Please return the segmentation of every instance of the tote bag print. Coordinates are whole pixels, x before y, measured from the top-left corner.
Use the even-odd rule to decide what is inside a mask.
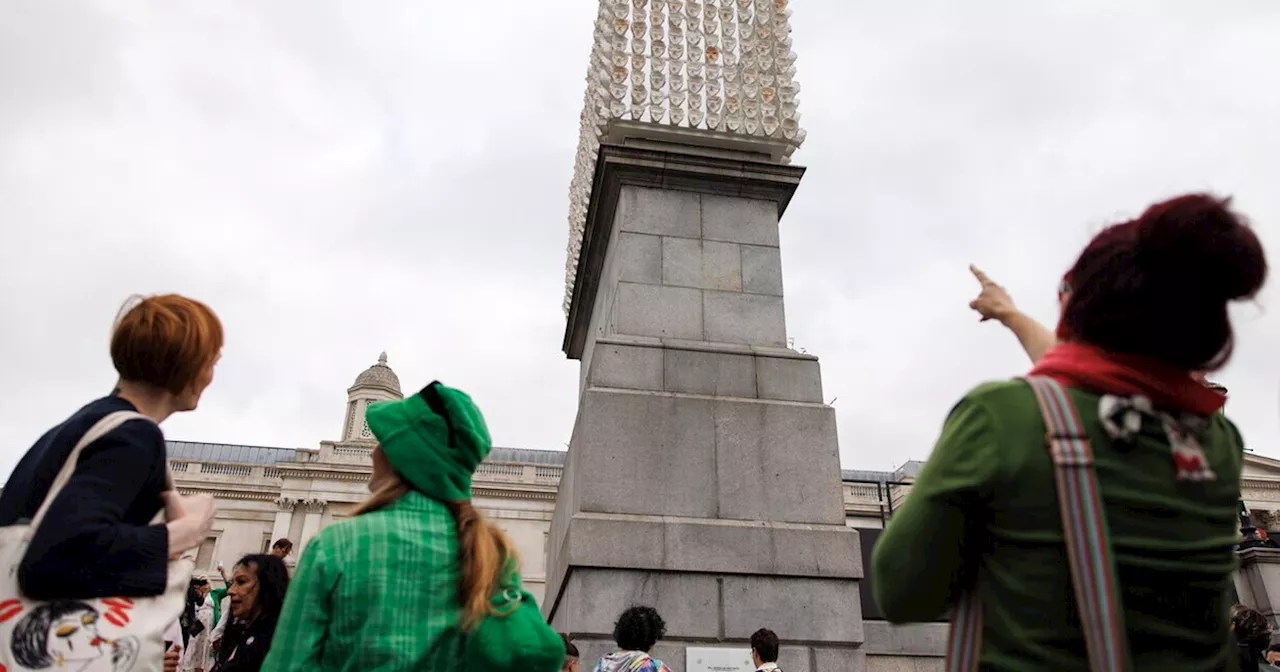
[[[19,524],[0,528],[0,672],[33,672],[43,670],[79,672],[148,672],[161,670],[164,650],[163,633],[179,618],[194,563],[188,559],[169,562],[166,592],[156,597],[138,598],[64,599],[44,601],[30,600],[22,595],[18,585],[17,572],[33,535],[40,525],[49,506],[70,478],[82,449],[127,420],[144,417],[132,412],[118,412],[103,418],[89,430],[72,451],[51,487],[45,500],[29,525]],[[162,513],[155,522],[164,522]],[[173,488],[170,475],[167,487]]]
[[[58,600],[32,604],[16,597],[0,601],[0,629],[9,645],[5,659],[12,661],[13,668],[0,663],[0,672],[11,670],[66,670],[92,672],[133,671],[141,648],[139,638],[125,633],[135,602],[127,597],[85,601]]]

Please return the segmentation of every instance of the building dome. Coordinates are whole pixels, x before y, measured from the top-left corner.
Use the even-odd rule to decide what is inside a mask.
[[[392,369],[387,365],[387,354],[382,352],[376,363],[358,375],[351,389],[353,391],[359,388],[376,388],[392,392],[397,397],[402,397],[400,382],[398,377]]]

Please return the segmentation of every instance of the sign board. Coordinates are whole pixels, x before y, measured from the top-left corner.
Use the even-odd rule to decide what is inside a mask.
[[[686,672],[754,672],[756,668],[752,660],[750,648],[689,647],[686,651]]]

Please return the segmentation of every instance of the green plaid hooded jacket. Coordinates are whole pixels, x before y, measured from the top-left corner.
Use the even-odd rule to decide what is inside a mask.
[[[290,586],[270,653],[261,669],[265,672],[382,672],[456,668],[462,656],[463,641],[458,628],[460,621],[458,547],[454,518],[444,504],[412,490],[387,507],[335,523],[321,530],[303,552]]]

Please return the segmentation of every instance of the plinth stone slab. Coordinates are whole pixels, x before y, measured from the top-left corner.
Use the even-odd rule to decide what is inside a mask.
[[[701,200],[698,194],[690,192],[628,186],[622,188],[618,197],[617,216],[618,227],[620,231],[697,239],[701,239]]]
[[[785,347],[787,340],[782,297],[708,290],[704,292],[705,339],[714,342],[753,344]]]
[[[896,625],[880,620],[868,620],[863,623],[866,634],[864,647],[870,654],[918,657],[945,657],[950,625],[946,623],[927,623]]]
[[[706,240],[778,247],[779,243],[778,215],[776,203],[770,201],[712,195],[703,195],[701,199],[701,217],[702,235]]]
[[[580,454],[578,466],[587,477],[578,483],[581,511],[702,517],[715,518],[718,505],[716,487],[714,401],[708,398],[679,397],[654,393],[605,391],[589,388],[584,394],[579,414],[583,434],[592,444]]]
[[[719,516],[726,518],[844,525],[845,515],[839,473],[839,462],[834,414],[829,407],[761,402],[739,402],[721,401],[714,406]]]
[[[717,579],[713,575],[678,573],[647,573],[625,570],[582,568],[575,571],[562,597],[562,609],[572,616],[563,623],[563,627],[576,633],[610,637],[621,610],[617,606],[642,604],[655,607],[662,616],[669,632],[679,632],[683,636],[713,639],[719,638],[720,591]]]
[[[700,289],[702,278],[702,242],[698,239],[670,237],[663,237],[662,242],[662,284]]]
[[[782,296],[783,288],[780,253],[779,248],[753,245],[741,245],[743,291],[753,293]]]
[[[820,368],[817,360],[803,360],[763,357],[758,357],[756,363],[759,383],[758,390],[760,398],[791,401],[821,403],[823,400]]]
[[[661,348],[608,344],[598,344],[594,351],[592,365],[591,380],[598,385],[611,388],[637,390],[661,390],[664,383],[664,354]],[[754,382],[754,367],[751,373]]]
[[[686,350],[666,349],[664,359],[663,390],[670,392],[745,398],[757,397],[756,361],[754,356],[749,355]]]
[[[584,435],[592,437],[592,448],[581,453],[579,466],[593,477],[580,484],[581,511],[756,520],[843,525],[844,519],[834,412],[829,407],[720,397],[700,397],[588,387],[579,413]],[[619,488],[617,484],[634,479],[640,483],[661,484],[661,496],[655,496],[655,488]]]
[[[697,339],[703,336],[704,327],[702,291],[696,289],[634,283],[619,283],[614,304],[616,328],[620,333],[647,336]]]
[[[813,652],[814,672],[863,672],[870,669],[866,652],[860,649],[824,648],[816,648]]]
[[[619,281],[654,285],[661,284],[663,270],[662,237],[658,236],[621,232],[616,243],[616,259]]]
[[[723,585],[724,603],[725,637],[731,639],[747,639],[766,622],[785,624],[790,637],[814,643],[859,644],[864,640],[858,583],[845,580],[762,576],[727,576]]]
[[[841,525],[801,525],[766,522],[581,513],[570,519],[570,528],[560,549],[561,559],[571,566],[623,568],[684,572],[697,571],[799,577],[862,578],[863,570],[858,536],[848,534]]]

